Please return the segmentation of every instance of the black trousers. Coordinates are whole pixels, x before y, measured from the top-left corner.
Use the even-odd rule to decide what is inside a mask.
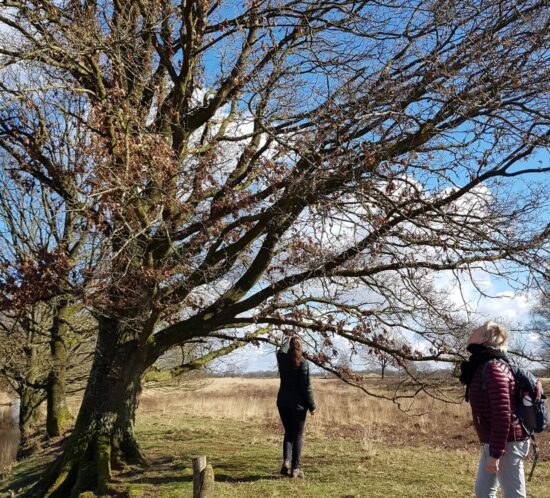
[[[292,470],[300,467],[301,455],[303,440],[303,436],[307,411],[303,409],[279,407],[278,408],[280,416],[285,432],[283,444],[283,461],[291,463]]]

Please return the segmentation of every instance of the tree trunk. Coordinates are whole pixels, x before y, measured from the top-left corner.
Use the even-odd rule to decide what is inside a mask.
[[[48,471],[32,492],[32,496],[45,497],[77,497],[81,492],[94,490],[99,494],[108,494],[108,484],[110,480],[112,466],[120,463],[141,464],[143,460],[132,430],[139,396],[141,389],[141,378],[146,367],[145,360],[145,348],[139,345],[138,333],[120,319],[104,318],[99,319],[99,332],[95,355],[88,383],[74,429],[69,438],[64,452]]]
[[[71,310],[68,304],[64,302],[54,307],[53,312],[53,322],[50,335],[50,346],[52,361],[52,367],[48,378],[47,393],[47,412],[46,429],[48,437],[53,437],[61,435],[68,420],[73,418],[67,407],[66,402],[66,378],[67,352],[65,340],[68,329]]]
[[[43,399],[41,390],[28,386],[21,386],[18,392],[20,401],[18,422],[20,437],[17,453],[17,459],[27,458],[33,452],[36,446],[35,441],[32,439],[36,432],[34,428],[38,422],[39,414],[38,409],[40,404]]]
[[[17,453],[17,459],[25,458],[31,455],[36,448],[35,427],[39,421],[39,407],[44,398],[43,389],[37,387],[39,366],[37,363],[37,357],[36,348],[34,342],[34,332],[30,326],[30,335],[27,339],[27,343],[23,349],[24,353],[24,357],[25,379],[20,382],[17,391],[20,400],[18,421],[20,437]]]

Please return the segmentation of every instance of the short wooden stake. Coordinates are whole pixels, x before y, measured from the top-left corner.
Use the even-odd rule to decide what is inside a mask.
[[[200,456],[192,459],[193,467],[193,498],[213,498],[214,481],[215,481],[213,468],[209,463],[208,466],[206,456]]]

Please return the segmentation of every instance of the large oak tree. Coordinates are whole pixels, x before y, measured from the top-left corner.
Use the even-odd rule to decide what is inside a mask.
[[[233,342],[275,330],[302,331],[314,349],[310,357],[319,364],[329,363],[335,336],[388,352],[401,361],[451,360],[447,333],[454,330],[452,303],[437,291],[436,275],[481,270],[505,276],[529,260],[549,231],[541,213],[549,193],[536,179],[550,167],[528,160],[549,145],[550,13],[546,0],[433,1],[417,0],[360,1],[272,0],[231,1],[183,0],[1,1],[0,20],[7,40],[0,49],[0,145],[11,158],[10,169],[54,192],[80,218],[88,238],[102,241],[104,256],[91,269],[73,268],[88,283],[82,297],[99,319],[99,333],[94,362],[80,412],[65,451],[35,492],[41,496],[75,496],[84,489],[107,490],[112,463],[140,460],[132,429],[143,374],[163,353],[186,342],[212,338]],[[418,349],[386,340],[385,330],[398,326],[426,346]],[[71,162],[58,155],[60,143],[78,131]]]

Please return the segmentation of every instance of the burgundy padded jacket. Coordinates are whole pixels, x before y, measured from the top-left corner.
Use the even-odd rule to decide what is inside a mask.
[[[515,415],[515,402],[514,395],[515,379],[508,365],[501,361],[490,361],[485,370],[485,389],[483,388],[482,379],[483,364],[478,367],[469,388],[469,395],[474,423],[481,443],[489,443],[489,452],[492,457],[497,458],[501,457],[505,452],[507,442],[516,441],[523,441],[529,437]]]

